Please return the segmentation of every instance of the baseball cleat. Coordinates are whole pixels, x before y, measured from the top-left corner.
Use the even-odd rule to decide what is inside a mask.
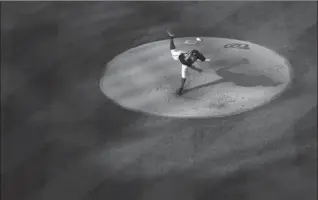
[[[183,88],[179,88],[176,93],[178,95],[176,96],[181,96],[183,93]]]

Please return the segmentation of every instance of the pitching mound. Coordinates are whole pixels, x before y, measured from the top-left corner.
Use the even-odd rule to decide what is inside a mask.
[[[247,111],[267,103],[285,90],[291,79],[291,70],[288,61],[273,51],[259,45],[244,41],[220,38],[204,38],[199,42],[192,38],[180,38],[175,40],[177,49],[187,50],[198,49],[207,57],[212,59],[212,62],[198,63],[199,67],[203,69],[203,73],[200,74],[189,69],[185,95],[179,97],[175,94],[180,85],[181,64],[172,59],[169,48],[169,40],[158,41],[146,44],[130,49],[116,57],[108,63],[100,82],[101,89],[106,96],[124,108],[136,111],[157,115],[175,117],[221,117]]]

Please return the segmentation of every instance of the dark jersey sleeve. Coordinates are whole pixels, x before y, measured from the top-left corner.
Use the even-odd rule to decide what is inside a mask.
[[[206,60],[205,56],[201,53],[198,54],[198,59],[202,61],[203,62]]]
[[[198,59],[203,62],[206,60],[205,56],[200,52],[197,50],[193,50],[192,52],[197,58]]]

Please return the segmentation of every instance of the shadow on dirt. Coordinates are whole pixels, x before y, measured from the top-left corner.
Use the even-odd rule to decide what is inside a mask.
[[[237,59],[230,60],[228,57],[227,59],[225,59],[215,60],[215,61],[211,63],[211,65],[216,66],[221,66],[223,68],[229,69],[231,68],[238,67],[242,65],[246,65],[250,64],[249,60],[245,58]]]
[[[188,93],[195,90],[204,88],[216,85],[222,83],[226,83],[230,82],[235,84],[236,86],[247,87],[255,87],[259,86],[268,87],[275,87],[281,84],[282,83],[275,82],[271,79],[264,75],[253,76],[249,75],[235,73],[231,72],[226,69],[220,69],[215,73],[224,78],[217,81],[215,81],[200,85],[187,89],[184,90],[184,93]]]
[[[217,60],[212,63],[211,64],[212,68],[216,71],[215,73],[223,78],[217,81],[210,82],[200,85],[187,89],[186,88],[184,92],[186,93],[199,89],[208,87],[222,83],[226,83],[229,82],[233,83],[237,86],[246,87],[254,87],[258,86],[269,87],[275,87],[282,84],[272,79],[267,76],[254,72],[253,73],[249,72],[248,75],[245,70],[244,72],[244,67],[249,68],[248,64],[250,64],[248,60],[244,58],[240,59],[233,59],[235,60],[223,59]],[[230,71],[230,70],[235,68],[239,68],[241,72],[242,73],[235,72],[235,73]]]

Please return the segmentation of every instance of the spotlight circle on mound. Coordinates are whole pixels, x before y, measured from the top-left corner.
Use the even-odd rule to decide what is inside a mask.
[[[183,96],[179,97],[174,94],[180,85],[181,64],[172,59],[169,47],[169,39],[145,44],[128,50],[120,54],[108,63],[100,81],[101,90],[107,97],[126,109],[142,112],[155,115],[174,117],[221,117],[236,114],[253,109],[267,103],[283,92],[288,86],[291,80],[291,69],[288,61],[277,53],[260,45],[245,41],[223,38],[202,37],[200,42],[195,38],[176,38],[175,42],[177,49],[184,50],[198,49],[207,57],[212,59],[212,62],[198,63],[203,70],[201,74],[188,69],[188,76],[185,88],[186,92]]]

